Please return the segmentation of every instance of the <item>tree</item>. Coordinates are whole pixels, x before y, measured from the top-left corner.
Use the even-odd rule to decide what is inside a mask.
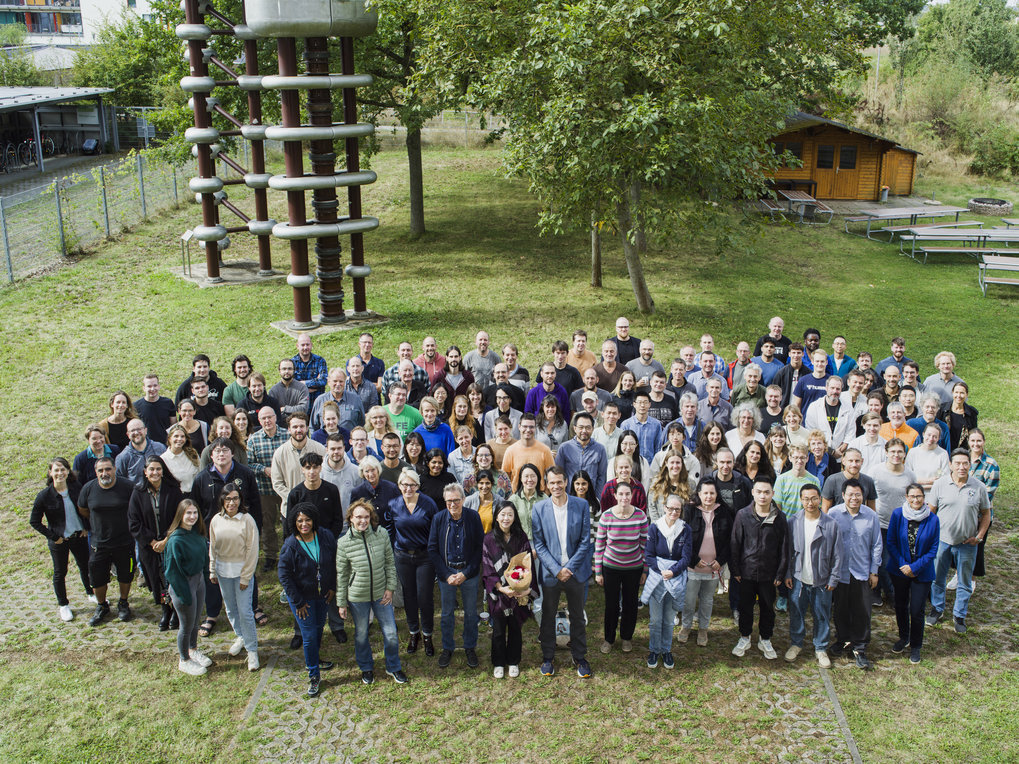
[[[379,12],[379,21],[376,34],[356,40],[355,66],[357,71],[371,74],[375,79],[371,86],[359,89],[357,94],[362,113],[368,120],[377,123],[383,111],[391,110],[406,130],[405,142],[408,160],[411,236],[417,237],[425,233],[421,144],[421,127],[441,110],[441,104],[427,93],[414,78],[418,68],[418,41],[422,16],[419,10],[405,0],[375,0],[371,7]]]
[[[901,41],[912,37],[914,33],[914,18],[927,6],[927,0],[858,0],[857,31],[863,45],[879,45],[889,38]]]
[[[491,0],[484,10],[457,0],[443,0],[436,22],[430,25],[422,75],[439,90],[466,87],[468,100],[504,116],[508,123],[505,161],[510,171],[527,179],[543,204],[539,224],[544,233],[590,226],[592,210],[610,209],[621,242],[638,309],[649,314],[655,307],[644,276],[640,245],[645,236],[663,236],[679,227],[694,225],[709,201],[757,193],[776,160],[765,144],[795,104],[837,102],[840,77],[860,64],[855,39],[841,31],[858,22],[856,5],[819,0],[651,0],[575,0],[571,3],[525,0]]]
[[[910,42],[908,53],[904,57],[913,71],[917,71],[932,59],[951,61],[961,57],[976,67],[986,79],[997,73],[1006,78],[1013,78],[1019,75],[1019,30],[1016,25],[1019,14],[1004,0],[952,0],[948,4],[931,5],[918,21],[916,38]]]
[[[27,30],[23,24],[5,24],[0,26],[0,62],[0,85],[7,86],[33,86],[46,85],[48,81],[46,74],[39,70],[26,51],[20,47],[24,44]]]

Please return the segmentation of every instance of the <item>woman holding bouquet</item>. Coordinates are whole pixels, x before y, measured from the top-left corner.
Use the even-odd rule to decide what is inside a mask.
[[[492,629],[492,649],[491,654],[494,678],[518,677],[522,648],[521,626],[531,615],[530,600],[536,593],[532,580],[532,550],[514,505],[508,501],[496,502],[494,527],[483,539],[482,574]]]

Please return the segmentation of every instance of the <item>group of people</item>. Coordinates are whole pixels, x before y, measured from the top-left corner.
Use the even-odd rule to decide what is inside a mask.
[[[379,621],[388,675],[403,683],[394,607],[404,608],[409,634],[406,651],[434,655],[435,582],[440,600],[439,668],[449,667],[456,649],[454,612],[464,610],[462,643],[468,667],[477,668],[479,623],[488,617],[494,677],[519,675],[524,622],[538,619],[544,675],[555,673],[556,635],[566,633],[576,672],[589,677],[585,605],[591,578],[606,591],[602,652],[631,651],[641,601],[649,606],[649,667],[673,668],[672,637],[685,644],[697,623],[697,644],[706,646],[715,594],[726,592],[740,635],[733,654],[746,654],[758,608],[758,648],[772,660],[775,611],[789,609],[789,661],[804,647],[806,613],[813,613],[813,645],[820,665],[846,650],[866,669],[871,607],[894,601],[899,637],[892,649],[919,661],[924,629],[945,617],[947,590],[956,587],[952,622],[963,634],[975,577],[983,574],[983,553],[998,476],[952,352],[938,353],[935,373],[922,380],[900,337],[878,364],[864,351],[851,358],[841,335],[826,353],[814,328],[792,342],[777,316],[755,346],[740,341],[731,363],[717,355],[711,334],[680,350],[666,370],[650,340],[638,340],[622,316],[596,358],[583,331],[554,342],[533,383],[513,343],[496,352],[484,330],[468,354],[425,338],[420,356],[404,341],[391,367],[375,356],[372,334],[361,334],[357,353],[331,368],[301,334],[295,356],[281,359],[273,386],[244,354],[232,359],[233,381],[226,385],[200,353],[172,400],[161,395],[158,375],[147,374],[138,399],[121,390],[110,396],[108,416],[86,428],[87,447],[72,460],[53,459],[30,521],[49,541],[59,616],[73,619],[64,579],[73,554],[97,626],[111,613],[107,588],[115,568],[119,585],[118,618],[128,620],[136,564],[161,613],[159,628],[177,629],[181,671],[201,675],[211,662],[196,641],[214,631],[223,608],[236,637],[229,653],[246,652],[251,671],[259,667],[257,630],[269,617],[259,605],[257,567],[277,575],[294,619],[293,649],[304,647],[311,695],[319,693],[321,641],[326,622],[338,643],[347,642],[346,620],[354,620],[356,658],[366,684],[375,680],[368,623]]]

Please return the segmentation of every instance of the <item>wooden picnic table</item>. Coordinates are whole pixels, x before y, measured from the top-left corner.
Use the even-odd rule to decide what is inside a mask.
[[[900,237],[900,253],[917,261],[918,249],[924,256],[923,260],[925,264],[928,251],[933,252],[950,253],[954,252],[970,254],[978,258],[983,254],[997,254],[999,250],[992,245],[1002,244],[1007,249],[1010,244],[1019,243],[1019,231],[996,229],[965,230],[955,229],[932,229],[921,226],[910,229]],[[926,247],[923,242],[944,242],[956,245],[945,247]],[[910,241],[910,248],[907,252],[904,245],[906,241]]]
[[[799,218],[799,222],[803,223],[808,208],[818,212],[827,213],[829,217],[825,222],[830,222],[832,216],[835,212],[830,207],[823,202],[818,200],[805,192],[792,189],[776,189],[776,193],[787,201],[790,213],[798,214]],[[798,209],[794,211],[794,206]]]
[[[861,210],[858,216],[867,218],[866,238],[871,239],[872,226],[875,221],[901,220],[908,220],[911,226],[916,224],[919,218],[936,218],[954,215],[957,222],[962,212],[968,212],[968,208],[954,207],[907,207]]]

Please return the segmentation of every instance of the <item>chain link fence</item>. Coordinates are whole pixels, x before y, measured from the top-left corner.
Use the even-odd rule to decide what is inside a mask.
[[[49,186],[0,197],[0,234],[7,280],[11,283],[60,262],[69,255],[131,227],[151,216],[175,206],[190,197],[186,181],[197,173],[193,166],[177,167],[150,159],[142,152],[123,159],[58,179]]]

